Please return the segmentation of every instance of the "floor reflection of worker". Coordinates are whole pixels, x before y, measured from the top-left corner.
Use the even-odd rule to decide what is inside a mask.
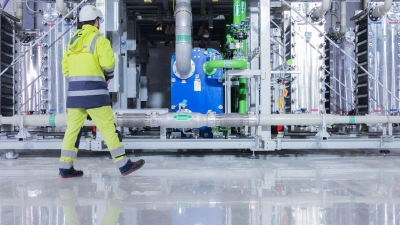
[[[60,188],[59,190],[59,194],[61,201],[63,211],[64,215],[65,225],[79,225],[83,224],[79,221],[79,217],[76,208],[79,204],[78,203],[77,197],[73,189],[68,187]]]
[[[96,215],[97,218],[102,218],[99,224],[102,225],[115,225],[119,223],[119,219],[121,214],[124,210],[125,201],[131,197],[131,192],[136,191],[142,192],[145,191],[135,183],[127,179],[121,179],[114,182],[114,187],[112,187],[113,192],[112,195],[112,199],[108,200],[106,210],[104,215]],[[65,184],[60,186],[59,193],[61,199],[64,215],[65,225],[79,225],[83,224],[79,219],[77,208],[79,206],[77,194],[74,192],[74,188]]]

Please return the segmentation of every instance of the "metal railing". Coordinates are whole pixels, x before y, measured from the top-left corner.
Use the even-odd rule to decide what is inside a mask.
[[[78,4],[71,10],[54,24],[49,30],[45,32],[42,36],[35,40],[35,42],[28,48],[24,51],[19,54],[12,62],[9,66],[8,66],[0,73],[0,77],[10,68],[12,67],[22,60],[25,55],[35,46],[41,42],[47,35],[55,29],[57,29],[60,24],[72,13],[80,7],[81,5],[87,1],[88,0],[83,0]],[[22,89],[15,95],[18,99],[17,104],[18,104],[17,109],[17,113],[19,114],[24,113],[20,111],[24,106],[30,102],[34,97],[41,93],[44,89],[42,88],[38,91],[34,93],[33,94],[30,98],[25,100],[25,102],[20,102],[21,97],[28,88],[33,85],[40,80],[38,79],[43,77],[42,73],[40,75]],[[68,32],[72,29],[72,25],[69,29],[60,35],[51,43],[47,46],[48,49],[54,46],[54,44]],[[71,21],[72,23],[76,22],[76,19]]]

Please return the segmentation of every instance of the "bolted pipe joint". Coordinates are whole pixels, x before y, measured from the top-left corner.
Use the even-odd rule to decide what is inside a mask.
[[[375,21],[379,19],[383,16],[388,12],[389,12],[392,6],[392,0],[385,0],[384,4],[383,5],[371,8],[369,12],[369,16],[371,20]]]
[[[323,0],[321,5],[320,7],[316,7],[312,9],[309,13],[310,18],[315,22],[317,22],[321,21],[324,17],[327,11],[329,10],[330,6],[330,0]]]

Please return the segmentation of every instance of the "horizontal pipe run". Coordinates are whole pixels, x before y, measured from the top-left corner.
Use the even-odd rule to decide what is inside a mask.
[[[216,69],[221,68],[243,69],[246,69],[248,66],[248,62],[245,60],[213,60],[206,62],[203,66],[203,72],[204,72],[208,75],[213,75],[216,71]]]
[[[187,128],[196,128],[205,126],[210,127],[258,126],[283,125],[320,125],[324,123],[324,119],[327,125],[340,124],[377,124],[400,123],[400,116],[382,116],[376,115],[354,116],[345,116],[325,114],[274,114],[270,115],[264,114],[257,115],[253,113],[245,114],[234,113],[226,114],[221,114],[209,113],[205,114],[197,113],[170,113],[160,114],[156,113],[150,114],[115,114],[115,122],[117,126],[130,127],[146,127]],[[53,115],[17,115],[10,117],[0,117],[1,125],[9,125],[20,126],[21,120],[24,127],[66,127],[67,114],[55,114]],[[94,126],[93,121],[85,120],[83,126]]]

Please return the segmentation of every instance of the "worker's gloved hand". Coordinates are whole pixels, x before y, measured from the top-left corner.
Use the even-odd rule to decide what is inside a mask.
[[[91,121],[92,119],[89,114],[88,116],[87,114],[87,120]]]

